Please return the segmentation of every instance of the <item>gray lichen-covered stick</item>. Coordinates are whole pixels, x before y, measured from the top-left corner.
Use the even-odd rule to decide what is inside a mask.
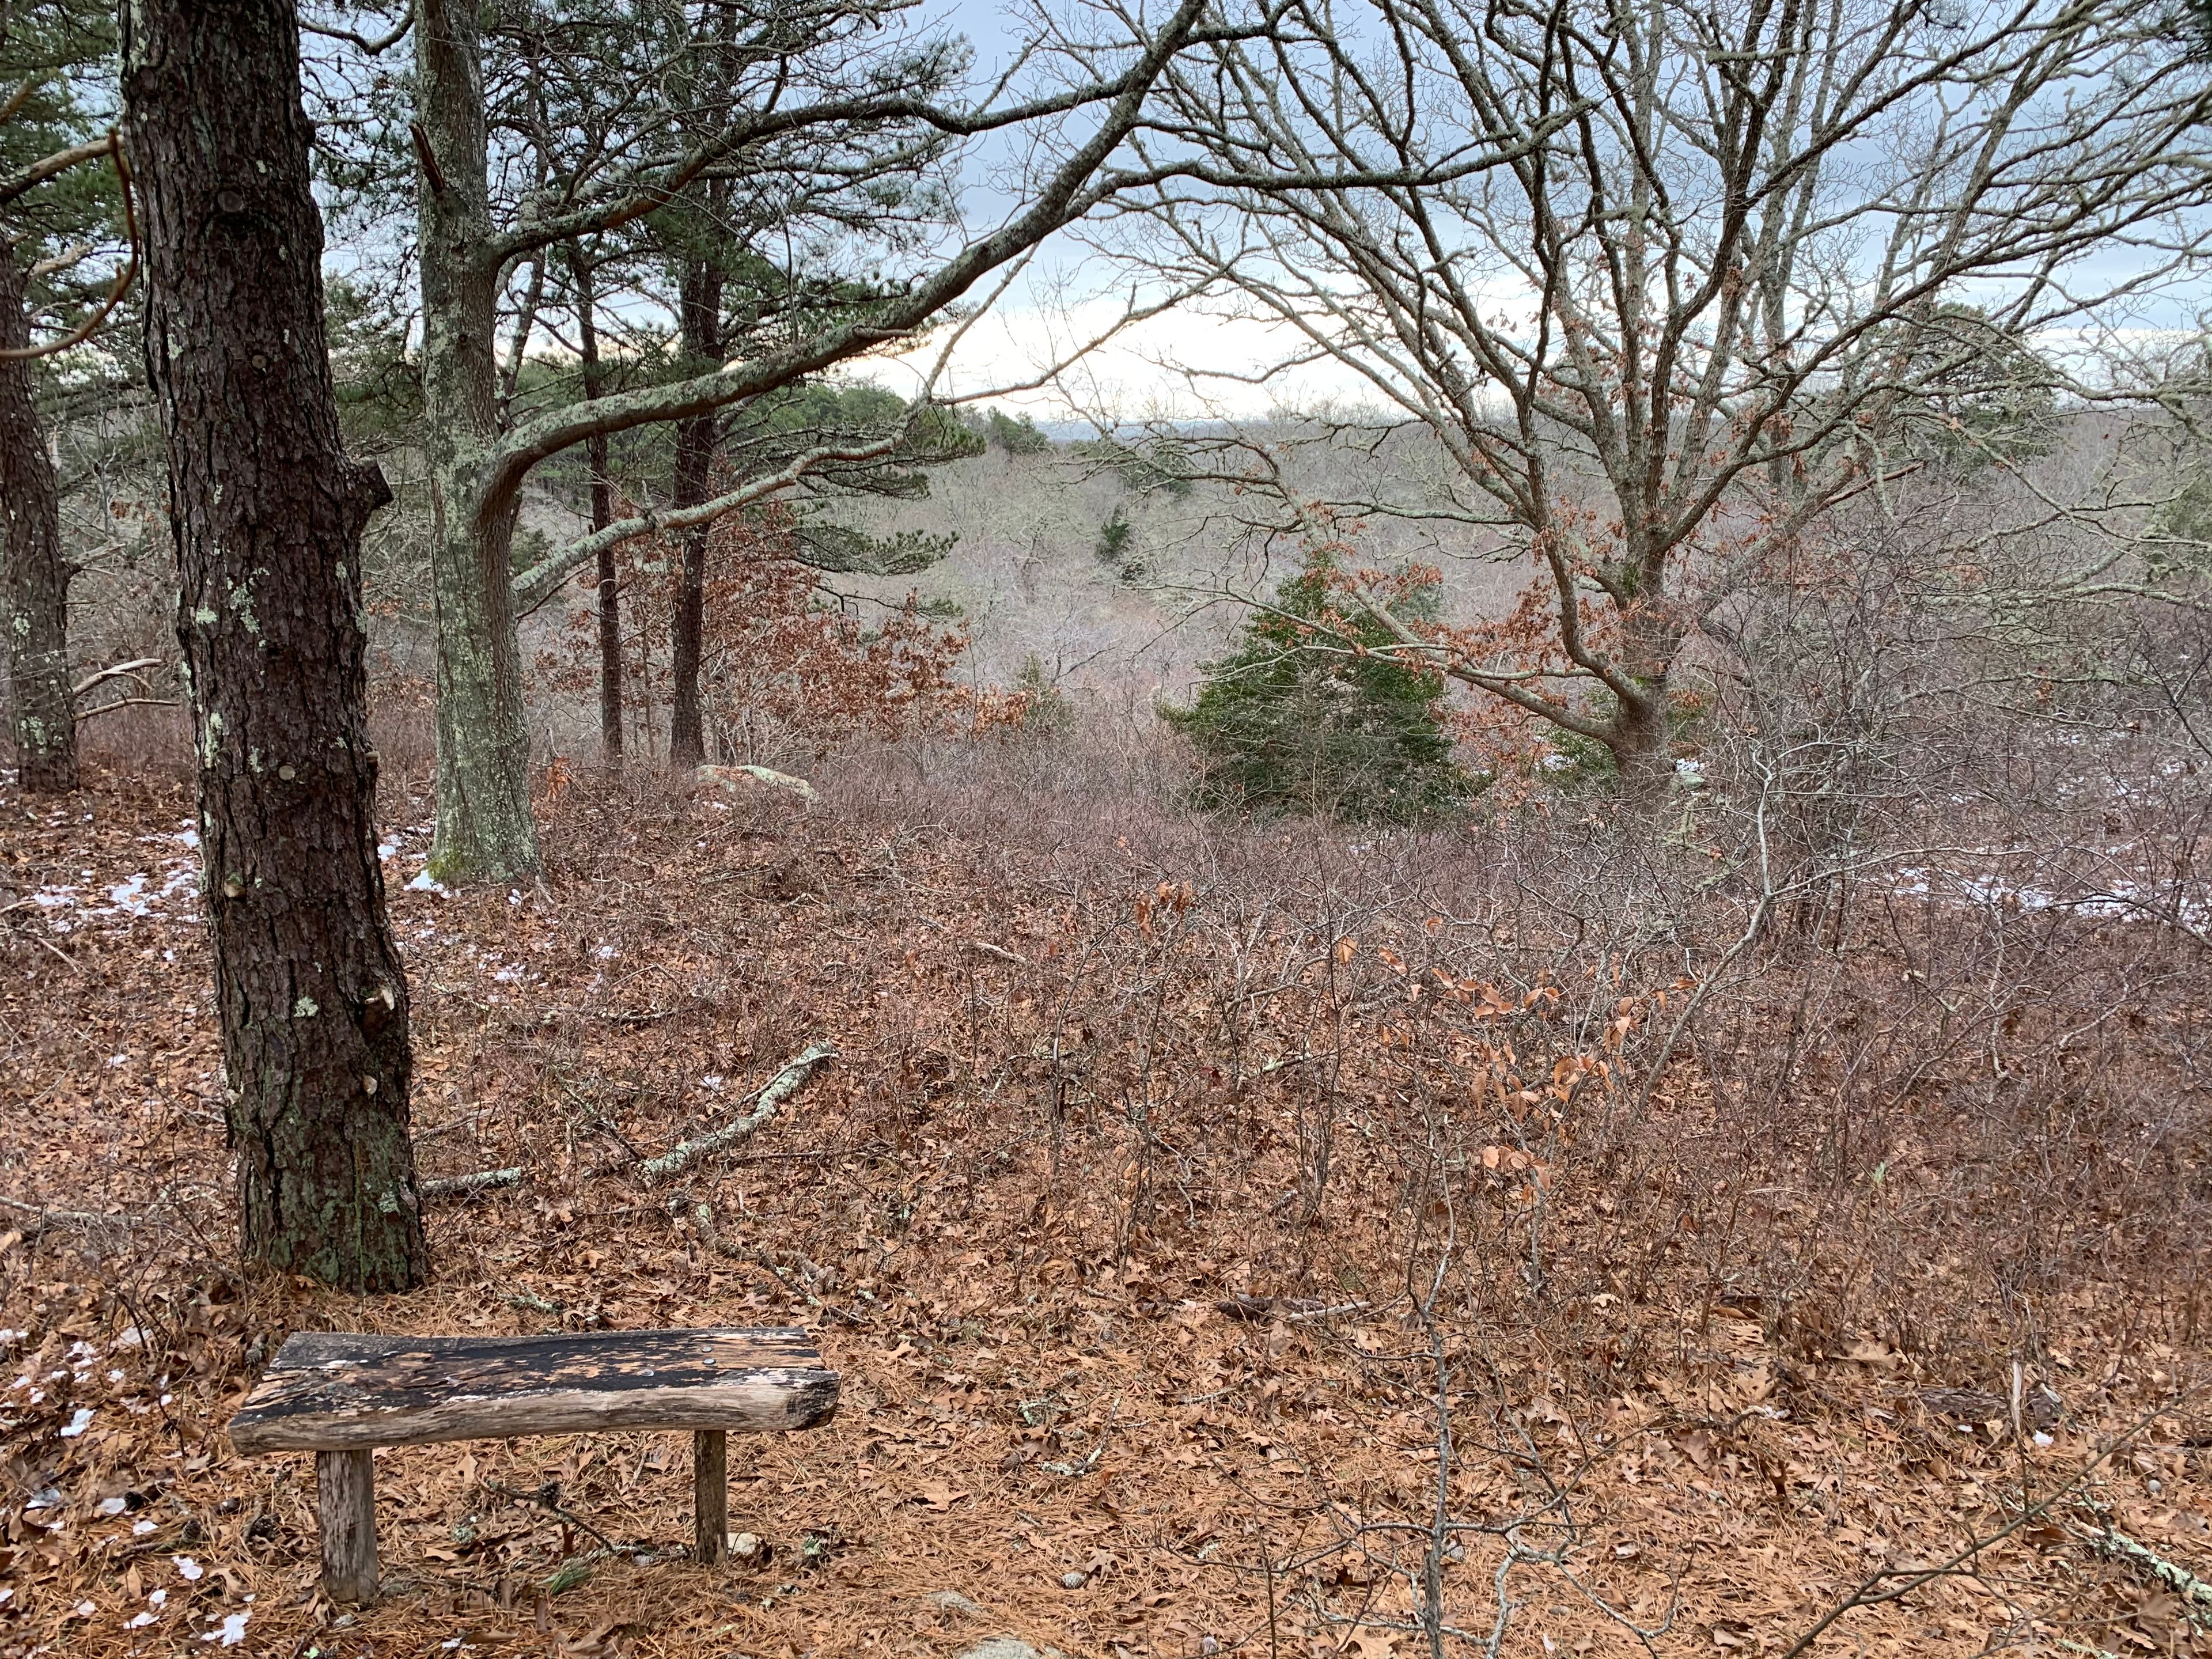
[[[641,1176],[648,1183],[677,1174],[697,1158],[720,1150],[752,1133],[774,1117],[778,1108],[803,1085],[821,1064],[837,1056],[837,1049],[828,1042],[816,1042],[787,1062],[757,1095],[753,1111],[720,1129],[696,1139],[684,1141],[668,1152],[639,1165]]]
[[[288,1340],[231,1423],[232,1443],[247,1455],[289,1449],[317,1452],[326,1584],[336,1600],[368,1600],[374,1595],[376,1570],[368,1454],[374,1448],[463,1439],[626,1429],[690,1431],[701,1438],[695,1465],[701,1553],[709,1559],[708,1523],[719,1545],[725,1509],[721,1458],[712,1455],[727,1432],[786,1431],[819,1426],[836,1412],[839,1374],[824,1368],[807,1332],[795,1328],[712,1328],[479,1338],[301,1333]]]

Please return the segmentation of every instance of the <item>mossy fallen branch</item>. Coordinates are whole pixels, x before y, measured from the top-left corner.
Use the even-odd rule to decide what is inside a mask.
[[[2130,1536],[2107,1526],[2104,1531],[2092,1536],[2089,1541],[2097,1553],[2129,1565],[2166,1587],[2183,1600],[2186,1619],[2199,1628],[2212,1628],[2212,1584],[2161,1557]]]
[[[418,1196],[424,1201],[471,1194],[482,1191],[520,1185],[524,1172],[520,1165],[423,1181],[418,1186]]]
[[[640,1164],[640,1174],[649,1185],[680,1172],[696,1158],[724,1149],[752,1134],[773,1119],[778,1108],[807,1082],[817,1067],[837,1054],[834,1046],[818,1042],[792,1059],[753,1097],[753,1110],[720,1128],[696,1139],[682,1142],[664,1154]]]

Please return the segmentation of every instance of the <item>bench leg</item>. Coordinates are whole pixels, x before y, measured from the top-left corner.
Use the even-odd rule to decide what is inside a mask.
[[[726,1433],[722,1431],[698,1431],[695,1432],[694,1465],[696,1557],[700,1562],[714,1565],[726,1558],[727,1530],[726,1488]]]
[[[374,1601],[378,1587],[378,1565],[374,1505],[374,1468],[371,1451],[319,1450],[316,1455],[319,1519],[320,1533],[323,1589],[336,1602],[365,1603]]]

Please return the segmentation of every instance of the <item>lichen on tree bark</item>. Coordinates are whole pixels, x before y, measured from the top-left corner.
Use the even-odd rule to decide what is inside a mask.
[[[77,786],[77,752],[66,639],[66,607],[70,571],[60,546],[57,484],[36,409],[33,362],[26,359],[0,360],[0,629],[9,667],[13,730],[21,787],[29,793],[65,793]],[[0,349],[21,350],[30,345],[25,276],[4,228],[0,228]]]
[[[391,497],[380,472],[348,457],[339,431],[324,326],[321,218],[310,186],[295,17],[286,0],[134,0],[124,11],[125,125],[143,193],[146,362],[167,444],[171,522],[179,558],[178,631],[193,702],[202,852],[244,1254],[252,1261],[357,1290],[389,1291],[418,1285],[428,1269],[409,1136],[410,1045],[406,983],[388,924],[373,816],[377,760],[367,740],[360,544],[365,520]]]

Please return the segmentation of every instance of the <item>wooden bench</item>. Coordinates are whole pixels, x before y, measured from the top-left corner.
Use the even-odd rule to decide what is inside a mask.
[[[696,1555],[710,1564],[724,1558],[726,1535],[726,1434],[809,1429],[830,1420],[838,1406],[840,1375],[825,1368],[806,1331],[794,1328],[715,1328],[483,1338],[302,1333],[290,1337],[231,1422],[230,1438],[241,1454],[309,1449],[316,1453],[323,1584],[334,1601],[368,1601],[377,1594],[377,1560],[374,1511],[373,1449],[468,1439],[631,1429],[693,1431]]]

